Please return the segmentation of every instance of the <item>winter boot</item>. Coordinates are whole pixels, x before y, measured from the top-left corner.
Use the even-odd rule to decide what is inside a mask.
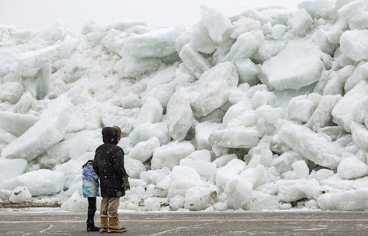
[[[109,217],[109,225],[108,232],[111,233],[118,233],[125,232],[128,230],[124,227],[120,227],[118,223],[118,217]]]
[[[108,217],[106,216],[102,216],[100,217],[101,221],[101,224],[100,233],[108,232]]]
[[[97,232],[101,229],[99,227],[95,227],[94,222],[92,221],[87,220],[86,225],[87,223],[87,232]]]
[[[100,228],[99,227],[95,227],[94,223],[94,219],[95,211],[97,210],[95,210],[91,209],[93,210],[88,210],[88,218],[86,223],[87,225],[87,232],[95,232],[100,230]]]

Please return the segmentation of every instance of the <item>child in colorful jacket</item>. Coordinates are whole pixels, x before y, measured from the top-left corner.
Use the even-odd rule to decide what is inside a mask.
[[[99,231],[101,229],[99,228],[94,226],[94,218],[96,210],[96,197],[99,196],[99,187],[98,176],[95,172],[93,168],[93,162],[92,160],[88,160],[82,167],[82,187],[83,197],[87,198],[88,200],[88,218],[86,223],[87,225],[87,232],[95,231]]]

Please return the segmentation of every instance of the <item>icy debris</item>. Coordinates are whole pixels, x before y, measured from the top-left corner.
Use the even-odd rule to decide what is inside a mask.
[[[17,187],[12,191],[10,196],[9,198],[10,202],[14,203],[18,203],[25,202],[31,199],[32,196],[29,191],[27,187]]]

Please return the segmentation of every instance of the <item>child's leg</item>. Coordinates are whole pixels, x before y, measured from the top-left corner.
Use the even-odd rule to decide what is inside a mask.
[[[96,228],[94,224],[94,218],[96,210],[96,198],[94,197],[88,197],[88,218],[86,224],[87,222],[87,231],[98,231],[99,229],[100,228]]]
[[[90,221],[94,222],[94,217],[96,210],[96,197],[88,197],[88,220],[92,220]]]

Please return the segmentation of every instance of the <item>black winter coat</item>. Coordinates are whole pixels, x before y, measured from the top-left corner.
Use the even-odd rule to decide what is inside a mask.
[[[124,152],[122,148],[116,145],[118,144],[117,137],[118,137],[117,132],[114,128],[110,127],[105,127],[102,131],[103,140],[104,144],[101,145],[96,149],[94,163],[94,169],[100,180],[101,194],[102,197],[120,197],[125,195],[123,184],[123,178],[128,176],[125,170],[124,165]]]

